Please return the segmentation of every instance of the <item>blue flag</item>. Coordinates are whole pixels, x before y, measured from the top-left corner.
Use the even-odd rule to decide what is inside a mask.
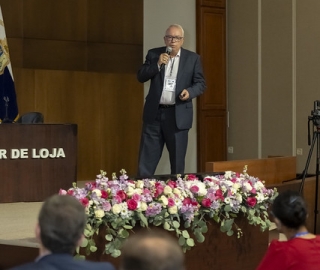
[[[11,65],[9,54],[9,50],[7,42],[1,7],[0,8],[0,122],[4,122],[9,123],[15,122],[19,116],[16,96],[14,82]]]

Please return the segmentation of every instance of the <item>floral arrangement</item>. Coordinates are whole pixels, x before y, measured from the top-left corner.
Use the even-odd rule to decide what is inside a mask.
[[[267,189],[262,181],[255,177],[249,176],[246,172],[246,166],[242,174],[228,171],[223,175],[209,175],[200,180],[194,175],[189,174],[182,178],[179,174],[176,180],[169,179],[165,181],[154,179],[131,180],[124,169],[120,170],[121,175],[117,177],[113,172],[112,179],[108,179],[105,171],[101,171],[94,182],[86,183],[84,188],[78,188],[74,182],[72,189],[58,191],[62,195],[70,195],[75,197],[84,205],[88,218],[84,234],[85,238],[81,246],[86,249],[86,256],[97,250],[94,236],[99,233],[100,228],[105,230],[105,238],[107,242],[104,252],[114,257],[118,257],[121,253],[122,244],[137,224],[143,227],[148,227],[149,225],[160,226],[167,230],[175,233],[184,252],[192,248],[195,244],[195,240],[200,243],[204,241],[207,230],[207,220],[213,220],[220,224],[220,230],[230,236],[236,232],[237,237],[242,237],[242,232],[235,222],[235,218],[241,214],[247,217],[249,224],[258,225],[263,231],[270,226],[270,222],[267,209],[277,194],[276,189]]]

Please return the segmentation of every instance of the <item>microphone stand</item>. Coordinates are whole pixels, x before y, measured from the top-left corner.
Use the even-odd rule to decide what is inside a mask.
[[[314,119],[309,117],[309,123],[312,119],[316,126],[316,130],[314,130],[312,143],[310,148],[307,160],[304,171],[303,172],[302,180],[300,186],[299,193],[302,195],[305,180],[310,162],[315,144],[317,142],[316,146],[317,144],[316,151],[317,149],[316,158],[316,183],[315,192],[314,213],[314,234],[318,233],[317,232],[317,226],[318,206],[318,192],[319,172],[319,162],[320,156],[319,158],[320,148],[319,140],[320,134],[320,128],[317,122],[318,121]],[[308,125],[308,145],[310,145],[310,137],[309,124]]]
[[[12,122],[8,117],[8,108],[9,104],[8,106],[9,101],[9,97],[5,97],[3,98],[5,102],[5,116],[3,120],[2,119],[2,123],[12,123]]]

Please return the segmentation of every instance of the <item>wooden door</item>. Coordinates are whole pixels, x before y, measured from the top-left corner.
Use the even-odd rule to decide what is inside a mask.
[[[201,55],[207,88],[204,94],[197,99],[197,126],[198,172],[205,172],[205,163],[209,161],[221,161],[226,160],[227,156],[226,147],[227,110],[226,101],[226,15],[225,0],[197,0],[197,52]]]

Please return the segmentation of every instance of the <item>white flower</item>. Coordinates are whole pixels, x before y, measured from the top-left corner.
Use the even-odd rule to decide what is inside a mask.
[[[264,186],[262,182],[261,181],[257,181],[254,185],[254,187],[256,190],[260,190],[260,189],[264,188]]]
[[[112,212],[115,214],[119,214],[120,213],[122,208],[121,204],[116,204],[112,206]]]
[[[224,176],[226,180],[227,179],[231,179],[232,177],[232,171],[226,171]]]
[[[102,194],[100,190],[99,189],[98,189],[91,190],[93,191],[91,192],[96,194],[96,196],[101,197]]]
[[[168,195],[172,193],[172,188],[170,186],[166,185],[164,189],[164,194],[167,195]]]
[[[135,189],[133,187],[129,186],[128,185],[127,190],[126,192],[129,197],[130,197],[135,193]]]
[[[241,194],[237,193],[235,196],[237,201],[240,203],[241,203],[243,199]]]
[[[247,191],[251,191],[252,190],[252,186],[247,182],[246,181],[243,185],[244,187]]]
[[[140,210],[142,211],[146,211],[148,207],[147,203],[145,202],[141,202],[140,206]]]
[[[198,196],[205,196],[207,194],[207,190],[205,184],[203,182],[197,181],[188,181],[186,184],[187,188],[189,189],[193,186],[199,187],[198,188],[198,193],[197,191]]]
[[[95,217],[99,219],[100,219],[105,216],[105,214],[103,210],[101,209],[97,209],[99,210],[95,210]]]
[[[168,208],[168,212],[171,214],[177,214],[178,210],[178,209],[177,205],[175,205],[173,206]]]
[[[224,200],[224,201],[226,204],[230,204],[230,200],[231,201],[229,197],[226,197]]]
[[[160,198],[161,202],[162,200],[162,205],[165,206],[169,205],[168,204],[168,198],[166,196],[162,195]]]
[[[257,199],[257,203],[259,203],[263,202],[265,198],[264,197],[263,193],[257,193],[256,198]]]
[[[173,191],[173,193],[179,196],[180,197],[181,196],[181,192],[178,188],[174,188]]]
[[[144,186],[144,182],[142,180],[138,180],[137,182],[136,180],[136,187],[142,189]]]

